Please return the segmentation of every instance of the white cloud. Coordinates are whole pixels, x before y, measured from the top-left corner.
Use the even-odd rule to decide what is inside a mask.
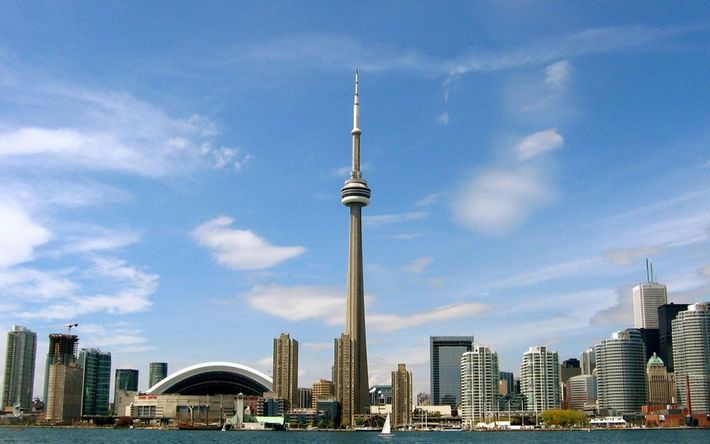
[[[76,224],[65,227],[65,233],[62,240],[64,244],[58,251],[62,254],[72,254],[114,250],[119,249],[137,242],[141,239],[141,233],[137,231],[129,229],[111,229],[99,226],[82,224]]]
[[[438,203],[441,198],[441,193],[432,193],[418,200],[415,204],[415,206],[429,206]]]
[[[545,70],[545,82],[555,87],[559,87],[560,88],[565,87],[569,79],[571,68],[570,64],[567,60],[563,60],[552,64],[547,66]]]
[[[475,176],[466,182],[454,199],[452,207],[454,218],[459,224],[483,233],[500,235],[508,233],[522,224],[530,215],[534,211],[550,204],[554,199],[557,193],[537,171],[530,169],[521,168],[513,171],[500,170],[491,170]]]
[[[412,261],[405,266],[405,271],[412,273],[418,274],[423,272],[432,262],[433,258],[426,256]]]
[[[0,268],[10,266],[28,261],[34,258],[35,249],[49,241],[51,236],[50,231],[33,221],[30,215],[21,207],[11,202],[6,202],[0,201]]]
[[[605,257],[617,265],[627,267],[631,265],[641,258],[657,255],[660,251],[660,247],[649,245],[642,245],[634,248],[616,249],[605,252]]]
[[[375,313],[368,314],[368,326],[378,331],[389,332],[410,328],[425,324],[459,318],[477,316],[489,310],[490,306],[480,303],[469,302],[457,304],[437,307],[420,312],[408,315],[398,315]]]
[[[537,132],[530,135],[521,140],[515,147],[516,152],[519,160],[526,160],[537,156],[549,151],[562,147],[564,140],[562,136],[554,129],[549,129]]]
[[[203,116],[195,115],[185,118],[174,118],[155,106],[124,93],[94,91],[71,85],[54,84],[20,85],[19,100],[53,111],[49,113],[32,113],[23,126],[4,125],[4,130],[0,134],[0,157],[4,168],[20,167],[52,170],[82,169],[94,171],[115,171],[152,177],[160,177],[208,167],[221,168],[232,164],[238,171],[250,157],[237,148],[215,148],[214,143],[219,133],[215,124]]]
[[[274,285],[256,286],[246,293],[243,297],[251,307],[275,316],[292,321],[302,321],[308,319],[322,319],[332,326],[342,323],[345,315],[345,294],[335,288],[329,287],[299,285],[290,287]]]
[[[363,217],[363,225],[371,227],[376,227],[381,225],[399,223],[407,221],[424,219],[427,216],[426,212],[419,211],[417,212],[410,212],[394,214],[376,215]]]
[[[105,325],[93,324],[86,324],[82,323],[78,328],[81,335],[82,343],[87,344],[92,347],[106,347],[111,349],[109,351],[133,352],[149,350],[155,348],[147,345],[148,339],[138,334],[142,332],[129,325],[123,324],[112,324],[108,329]]]
[[[61,298],[73,295],[79,286],[66,276],[70,271],[58,272],[45,272],[33,269],[25,268],[11,268],[9,269],[0,269],[0,290],[1,298],[7,298],[15,301],[24,303],[31,302],[45,302],[57,298]]]
[[[259,270],[273,267],[284,261],[297,256],[305,252],[305,248],[299,246],[293,247],[282,247],[271,245],[267,241],[248,230],[240,230],[229,227],[233,222],[232,218],[221,216],[201,224],[193,230],[192,234],[199,244],[208,248],[212,251],[218,263],[236,270]]]
[[[450,120],[449,113],[447,112],[445,112],[443,113],[437,117],[437,122],[443,125],[448,125],[448,124]]]
[[[149,274],[127,265],[124,261],[116,259],[95,257],[93,261],[95,266],[87,272],[97,279],[112,292],[85,295],[73,294],[62,298],[62,302],[47,305],[43,304],[39,310],[26,309],[16,314],[19,318],[32,319],[38,318],[51,319],[73,319],[80,315],[98,312],[104,312],[112,314],[123,314],[139,312],[148,309],[152,303],[149,298],[157,289],[158,275]]]

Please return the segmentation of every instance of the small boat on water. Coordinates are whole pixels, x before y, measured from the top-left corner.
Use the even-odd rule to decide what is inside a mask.
[[[391,428],[390,415],[389,413],[388,413],[384,424],[381,433],[380,431],[380,436],[392,436]]]

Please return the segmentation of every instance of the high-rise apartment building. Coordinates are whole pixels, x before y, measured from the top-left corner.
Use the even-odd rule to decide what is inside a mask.
[[[601,414],[618,415],[639,412],[647,397],[645,375],[645,356],[644,345],[638,329],[627,329],[612,334],[611,339],[604,340],[596,346],[597,376],[598,403]]]
[[[168,364],[165,362],[151,362],[149,365],[149,388],[152,387],[167,377],[168,373]]]
[[[472,352],[464,352],[460,360],[461,382],[461,413],[463,428],[472,428],[479,422],[484,421],[491,412],[498,410],[499,386],[500,375],[497,354],[487,347],[475,346]]]
[[[12,330],[8,332],[2,402],[2,408],[14,407],[19,404],[21,411],[31,411],[34,379],[36,351],[36,334],[23,326],[13,325]]]
[[[124,412],[118,410],[119,404],[118,399],[120,395],[120,392],[137,392],[138,388],[139,371],[136,369],[115,369],[114,396],[114,414],[123,416]]]
[[[632,298],[634,315],[634,328],[655,329],[659,329],[658,311],[658,307],[667,303],[667,289],[665,284],[656,283],[653,273],[652,265],[647,258],[646,264],[647,268],[647,281],[634,286]]]
[[[520,373],[521,393],[527,398],[527,408],[536,412],[540,412],[551,409],[559,409],[561,405],[559,366],[559,358],[557,352],[548,351],[546,346],[534,346],[524,353]]]
[[[676,319],[672,321],[674,371],[680,402],[687,407],[692,407],[692,413],[710,413],[710,307],[708,303],[696,303],[688,305],[687,310],[679,312]],[[690,393],[690,403],[687,397]]]
[[[45,418],[53,422],[70,423],[79,419],[81,415],[82,387],[83,372],[77,363],[78,336],[69,334],[49,334],[49,349],[46,363],[45,398],[46,402],[45,409]]]
[[[665,364],[668,372],[674,372],[673,355],[672,322],[681,311],[687,311],[688,304],[680,304],[671,303],[662,305],[658,307],[659,328],[659,351],[658,355]]]
[[[658,406],[664,406],[670,404],[675,404],[677,401],[676,390],[677,392],[675,379],[673,373],[668,373],[665,365],[661,359],[654,353],[647,363],[646,368],[646,374],[648,398],[648,404]]]
[[[334,382],[328,380],[320,379],[313,383],[312,390],[312,408],[317,408],[317,401],[329,401],[335,399],[335,389]]]
[[[581,374],[586,375],[591,375],[596,368],[595,350],[594,347],[590,347],[579,355]]]
[[[391,372],[392,396],[392,415],[391,422],[393,427],[403,427],[409,425],[412,419],[413,406],[412,373],[406,369],[406,364],[399,363],[396,371]]]
[[[279,338],[273,339],[273,390],[279,398],[286,399],[286,409],[295,408],[298,401],[298,341],[290,337],[289,333],[282,333]]]
[[[60,364],[65,365],[72,364],[76,364],[77,351],[78,345],[78,336],[70,334],[50,334],[48,352],[45,365],[45,379],[43,397],[44,401],[48,400],[49,376],[50,366],[54,364]]]
[[[431,336],[430,341],[430,361],[431,369],[430,376],[432,401],[432,405],[448,405],[456,409],[461,400],[461,358],[464,353],[472,351],[474,346],[474,336]]]
[[[111,373],[111,354],[97,349],[93,348],[91,349],[82,349],[79,354],[78,363],[82,371],[82,395],[81,412],[82,416],[107,416],[110,414],[109,409],[109,397]]]
[[[335,375],[336,397],[341,407],[341,425],[346,427],[353,426],[354,414],[363,414],[369,412],[369,386],[365,318],[362,237],[362,208],[369,204],[371,191],[361,173],[360,150],[359,106],[358,75],[356,71],[353,111],[352,148],[352,165],[350,177],[346,180],[341,190],[341,202],[350,209],[349,255],[348,264],[345,331],[341,337],[335,340]]]

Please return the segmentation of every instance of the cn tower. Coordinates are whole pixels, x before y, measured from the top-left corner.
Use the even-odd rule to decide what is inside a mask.
[[[371,192],[366,181],[362,178],[360,160],[360,145],[358,75],[356,70],[353,112],[352,147],[352,168],[350,176],[345,182],[341,190],[341,202],[350,209],[349,250],[345,329],[344,334],[335,341],[336,394],[341,406],[341,421],[343,425],[352,425],[352,415],[366,413],[369,406],[369,390],[364,299],[362,240],[362,224],[361,213],[364,206],[368,205]]]

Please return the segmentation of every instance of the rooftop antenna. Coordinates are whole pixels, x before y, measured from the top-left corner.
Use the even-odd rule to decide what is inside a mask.
[[[650,270],[650,266],[649,259],[647,256],[646,261],[646,266],[647,282],[651,282]]]
[[[654,276],[653,267],[652,261],[649,261],[650,265],[651,282],[655,283],[656,281]]]

